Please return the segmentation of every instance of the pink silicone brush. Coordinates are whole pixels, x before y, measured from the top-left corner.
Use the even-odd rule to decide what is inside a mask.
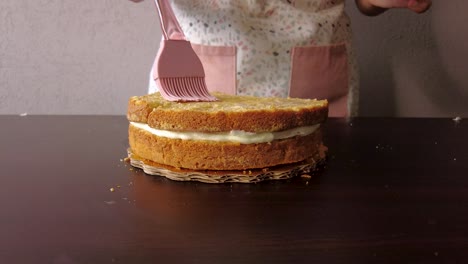
[[[171,101],[215,101],[218,99],[209,93],[206,86],[204,68],[199,58],[192,48],[190,42],[186,40],[185,36],[176,18],[168,0],[155,0],[161,24],[163,38],[155,61],[153,75],[160,92],[164,99]]]

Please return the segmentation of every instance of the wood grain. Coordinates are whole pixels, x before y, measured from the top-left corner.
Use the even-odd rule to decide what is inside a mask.
[[[468,123],[462,119],[458,124],[450,119],[398,119],[364,118],[349,120],[331,118],[328,122],[326,140],[330,155],[327,166],[310,178],[299,177],[287,180],[252,184],[225,184],[217,185],[189,182],[178,182],[146,175],[122,160],[126,157],[128,123],[124,117],[102,116],[0,116],[0,263],[285,263],[463,263],[468,256],[468,134]]]

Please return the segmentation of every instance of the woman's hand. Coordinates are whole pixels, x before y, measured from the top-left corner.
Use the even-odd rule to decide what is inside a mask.
[[[367,15],[377,15],[383,12],[388,9],[393,8],[406,8],[414,12],[418,13],[422,13],[429,9],[432,3],[432,0],[356,0],[356,3],[361,12]]]

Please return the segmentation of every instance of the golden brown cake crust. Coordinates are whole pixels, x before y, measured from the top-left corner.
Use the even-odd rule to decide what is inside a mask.
[[[172,166],[178,168],[186,168],[196,170],[242,170],[256,168],[264,168],[278,165],[298,162],[316,155],[320,149],[322,142],[322,133],[320,128],[310,135],[306,136],[298,136],[291,138],[274,141],[270,143],[248,144],[244,144],[234,143],[172,139],[156,136],[142,129],[136,127],[130,124],[129,129],[129,142],[132,152],[141,157],[155,162]]]
[[[247,96],[234,96],[214,93],[221,100],[217,102],[201,102],[179,103],[166,101],[157,93],[149,95],[130,97],[127,115],[128,121],[146,123],[151,127],[164,130],[185,131],[218,132],[237,130],[252,132],[269,132],[285,130],[301,126],[306,126],[324,122],[328,115],[328,102],[324,100],[288,98],[262,98]]]
[[[128,106],[127,115],[127,119],[130,120],[138,120],[138,122],[147,123],[148,117],[152,110],[152,108],[148,106],[148,103],[144,100],[133,100],[131,99],[135,97],[132,97],[129,102]]]

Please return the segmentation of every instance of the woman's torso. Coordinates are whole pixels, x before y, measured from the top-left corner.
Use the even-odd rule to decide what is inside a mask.
[[[350,23],[344,11],[344,0],[327,1],[321,0],[172,0],[173,9],[185,34],[194,47],[208,71],[207,76],[209,88],[225,92],[261,96],[287,96],[312,97],[316,98],[325,97],[330,100],[337,98],[348,101],[349,83],[347,56],[351,38]],[[320,81],[324,74],[335,75],[339,83],[332,83]],[[307,70],[322,67],[314,74]],[[315,85],[324,86],[315,88],[308,88]],[[338,53],[337,61],[333,58]]]

